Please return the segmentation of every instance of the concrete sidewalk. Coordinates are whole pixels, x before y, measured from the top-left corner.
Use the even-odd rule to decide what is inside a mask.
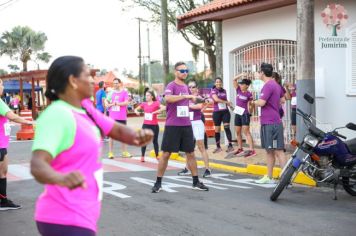
[[[224,151],[216,154],[212,153],[216,147],[211,143],[215,143],[212,137],[209,140],[210,144],[208,149],[208,153],[210,162],[210,167],[212,171],[217,170],[229,171],[229,172],[249,174],[258,175],[263,175],[267,174],[266,159],[266,155],[265,150],[257,147],[255,148],[257,155],[249,158],[235,156],[228,159],[226,158],[227,154],[225,151],[227,147],[222,146],[223,150]],[[317,184],[307,176],[300,172],[295,179],[294,183],[297,183],[311,186],[315,186]],[[141,127],[143,122],[143,117],[129,117],[128,122],[129,126],[137,129]],[[174,153],[171,155],[171,159],[182,162],[185,162],[184,153]],[[278,178],[282,169],[278,167],[278,160],[274,169],[273,174],[274,178]],[[199,150],[195,150],[199,166],[204,166]],[[163,132],[164,122],[160,122],[161,133]],[[291,152],[288,151],[285,153],[287,157],[291,157]],[[150,157],[155,157],[153,149],[150,153]],[[238,148],[234,145],[235,150]]]

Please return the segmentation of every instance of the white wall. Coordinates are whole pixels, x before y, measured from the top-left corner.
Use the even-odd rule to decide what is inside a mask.
[[[224,86],[233,102],[234,101],[235,93],[232,88],[233,71],[232,60],[230,60],[231,52],[235,49],[250,43],[252,42],[269,39],[275,39],[296,40],[296,5],[285,7],[263,12],[223,21],[223,64]]]
[[[343,126],[348,122],[352,122],[356,123],[356,96],[346,96],[346,51],[351,49],[350,43],[345,50],[345,48],[333,48],[321,49],[321,45],[319,41],[319,37],[331,37],[331,30],[327,28],[323,23],[320,14],[331,1],[320,0],[322,1],[316,1],[315,10],[315,51],[316,55],[315,60],[315,64],[316,70],[320,69],[324,71],[325,97],[318,97],[316,100],[316,114],[318,119],[330,124],[332,128]],[[347,24],[338,33],[338,37],[345,37],[345,32],[347,28],[356,23],[356,1],[352,0],[343,0],[339,1],[332,1],[344,6],[348,14],[349,18]],[[356,131],[343,130],[342,133],[346,134],[349,138],[356,137]]]

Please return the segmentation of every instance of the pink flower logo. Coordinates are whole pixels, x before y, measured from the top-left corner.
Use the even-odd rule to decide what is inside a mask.
[[[348,18],[347,12],[343,6],[339,4],[330,4],[321,12],[321,16],[323,20],[323,22],[328,28],[332,29],[332,36],[337,36],[337,31],[341,29],[347,22]]]

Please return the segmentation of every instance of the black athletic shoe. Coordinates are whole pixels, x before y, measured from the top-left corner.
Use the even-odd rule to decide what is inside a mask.
[[[190,175],[190,173],[188,169],[186,168],[183,169],[183,170],[177,173],[179,176],[186,176]]]
[[[206,178],[211,177],[211,171],[208,169],[206,169],[203,175],[203,178]]]
[[[152,188],[152,193],[157,193],[161,191],[162,189],[161,184],[159,184],[155,183],[155,184]]]
[[[193,187],[192,185],[193,190],[207,191],[210,189],[201,182],[196,183],[198,184],[193,184]]]
[[[14,204],[11,200],[7,199],[7,202],[2,202],[0,205],[0,211],[13,210],[19,209],[22,207],[19,205]]]

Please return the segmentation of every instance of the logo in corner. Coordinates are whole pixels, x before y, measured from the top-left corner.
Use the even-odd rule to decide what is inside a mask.
[[[339,30],[346,24],[349,17],[346,10],[343,5],[332,3],[334,4],[328,4],[326,8],[322,11],[321,16],[323,20],[323,22],[328,28],[332,30],[332,36],[337,36],[337,31]]]

